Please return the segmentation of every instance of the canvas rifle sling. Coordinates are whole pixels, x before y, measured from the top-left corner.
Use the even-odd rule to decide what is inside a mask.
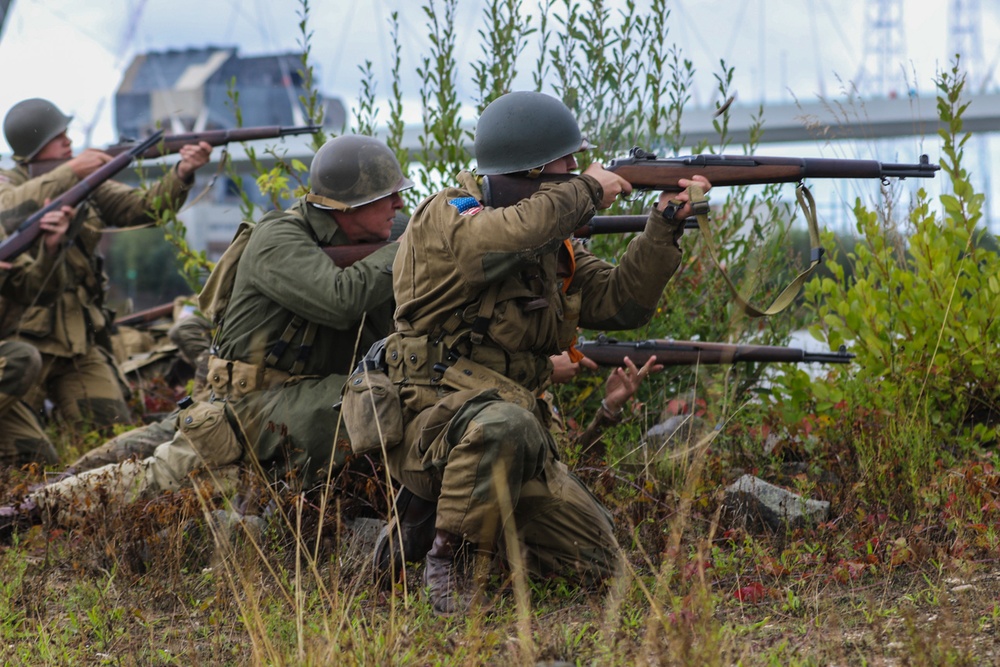
[[[753,318],[771,316],[780,313],[791,305],[806,281],[822,261],[823,250],[821,246],[813,195],[803,183],[798,183],[796,190],[797,199],[807,221],[809,231],[811,248],[810,265],[795,278],[778,296],[768,308],[761,310],[742,297],[726,272],[718,261],[714,242],[711,233],[707,213],[700,213],[696,215],[702,238],[712,260],[722,275],[737,304],[746,315]],[[692,204],[705,201],[704,193],[700,187],[693,185],[689,187]]]

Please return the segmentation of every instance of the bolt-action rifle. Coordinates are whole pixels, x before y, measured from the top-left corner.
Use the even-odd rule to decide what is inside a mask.
[[[808,362],[831,363],[849,363],[855,356],[842,347],[838,352],[824,353],[813,353],[797,348],[777,346],[720,343],[678,340],[621,341],[602,335],[593,341],[580,340],[575,347],[587,357],[602,366],[622,366],[626,356],[637,365],[645,364],[651,356],[656,355],[656,363],[671,366],[711,364],[730,364],[738,362],[775,362],[798,363]]]
[[[593,217],[573,233],[574,238],[589,238],[594,235],[636,233],[644,231],[648,215],[601,215]],[[340,267],[344,268],[365,257],[392,241],[384,242],[369,243],[323,247],[324,252]],[[698,229],[698,221],[693,217],[685,219],[685,229]]]
[[[75,207],[85,199],[102,184],[123,170],[137,157],[161,140],[163,131],[161,129],[142,142],[133,144],[130,150],[122,152],[44,206],[26,219],[0,245],[0,261],[11,261],[32,246],[42,233],[41,220],[48,212],[60,209],[64,206]],[[72,243],[83,223],[84,216],[78,215],[65,234],[65,244]]]
[[[265,126],[205,131],[167,135],[163,136],[161,141],[145,150],[139,157],[150,159],[179,152],[182,147],[189,144],[196,144],[203,141],[214,147],[224,145],[229,143],[278,138],[292,135],[313,134],[321,130],[320,126],[310,125],[306,126]],[[48,172],[66,162],[68,160],[45,160],[28,163],[30,177],[35,177]],[[136,144],[132,140],[113,145],[103,150],[113,156],[129,150]]]
[[[702,155],[668,158],[661,158],[636,146],[627,157],[613,159],[604,167],[628,181],[634,189],[679,192],[683,189],[676,185],[679,179],[703,174],[715,187],[757,184],[801,182],[808,178],[835,179],[855,178],[880,180],[886,184],[889,178],[932,178],[941,166],[930,164],[927,155],[921,155],[919,163],[882,163],[875,160],[722,155]],[[513,205],[536,192],[545,183],[562,182],[577,176],[573,174],[542,174],[533,177],[526,175],[492,175],[483,177],[482,189],[485,206],[500,207]]]

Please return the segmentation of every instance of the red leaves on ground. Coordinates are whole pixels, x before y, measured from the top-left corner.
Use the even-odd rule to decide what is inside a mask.
[[[767,598],[770,594],[767,588],[761,582],[754,582],[736,590],[733,595],[735,599],[741,602],[754,604],[762,601]]]

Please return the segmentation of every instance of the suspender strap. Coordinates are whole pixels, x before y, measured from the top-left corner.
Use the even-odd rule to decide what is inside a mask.
[[[312,345],[318,326],[311,321],[306,323],[302,341],[299,346],[296,358],[291,369],[291,375],[300,375],[302,372],[311,353]]]
[[[490,322],[492,318],[500,288],[500,282],[494,282],[486,291],[483,296],[477,316],[471,326],[470,340],[473,344],[477,345],[482,343]]]
[[[302,317],[295,315],[284,330],[280,338],[272,347],[265,360],[266,367],[277,368],[277,363],[284,354],[288,347],[292,339],[303,325],[305,321]]]

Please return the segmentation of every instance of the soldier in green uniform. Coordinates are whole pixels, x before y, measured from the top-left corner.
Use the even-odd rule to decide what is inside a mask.
[[[542,93],[518,92],[501,96],[485,109],[475,130],[476,173],[459,173],[458,184],[423,201],[413,214],[393,268],[396,331],[384,344],[389,377],[400,386],[405,428],[403,442],[389,450],[387,463],[393,478],[426,504],[436,502],[433,537],[426,552],[424,576],[433,610],[442,615],[465,611],[478,592],[456,567],[458,553],[470,547],[492,553],[506,523],[514,524],[528,570],[534,575],[563,575],[589,585],[601,582],[619,570],[620,558],[610,515],[558,459],[547,406],[537,398],[551,378],[551,356],[569,348],[578,327],[617,330],[642,326],[653,314],[666,284],[680,263],[679,239],[690,208],[688,191],[676,196],[675,216],[668,219],[663,212],[671,198],[662,193],[643,233],[636,236],[616,266],[600,260],[571,238],[573,231],[632,187],[625,180],[594,163],[580,176],[544,188],[513,206],[493,209],[482,205],[481,177],[496,174],[568,173],[576,168],[574,153],[587,147],[573,114],[558,100]],[[679,180],[680,187],[711,185],[700,176],[694,181]],[[513,514],[504,515],[502,497],[507,498]]]
[[[39,426],[36,416],[21,400],[38,382],[42,364],[39,352],[30,344],[18,341],[0,340],[0,465],[23,465],[29,463],[55,464],[58,460],[55,448]],[[43,237],[37,249],[21,255],[12,263],[0,262],[0,297],[14,304],[45,303],[56,297],[62,276],[56,264],[62,250],[63,239],[74,211],[68,206],[48,213],[40,220]],[[0,241],[7,235],[0,228]]]
[[[391,331],[393,307],[391,269],[398,245],[391,243],[346,268],[338,268],[322,248],[388,240],[395,213],[402,208],[401,190],[412,187],[391,150],[383,143],[369,137],[345,135],[328,141],[315,155],[310,169],[311,191],[286,211],[274,211],[239,233],[230,250],[242,247],[224,314],[217,329],[207,378],[213,397],[180,410],[177,433],[170,442],[158,446],[151,458],[106,466],[64,479],[32,495],[21,512],[6,511],[6,525],[31,518],[32,506],[44,506],[56,512],[59,520],[73,520],[70,508],[84,505],[79,496],[100,489],[107,497],[127,501],[190,484],[189,474],[203,470],[231,473],[235,464],[256,468],[272,479],[309,484],[324,478],[328,466],[342,464],[346,451],[337,449],[339,415],[336,403],[357,355],[356,345],[363,350]],[[225,254],[219,263],[232,267]]]
[[[86,218],[74,243],[63,255],[65,279],[60,293],[52,304],[21,307],[5,304],[3,327],[14,332],[15,339],[34,345],[42,355],[40,383],[26,402],[39,411],[46,397],[52,401],[62,419],[71,424],[101,427],[131,421],[108,341],[108,313],[104,307],[106,279],[97,247],[105,227],[125,227],[148,223],[157,210],[183,205],[194,178],[194,172],[209,161],[211,146],[204,142],[180,149],[181,160],[153,186],[144,190],[109,181],[101,185],[77,212]],[[9,232],[42,206],[45,200],[59,195],[113,158],[100,150],[88,149],[74,157],[66,130],[71,119],[49,101],[35,98],[20,102],[9,110],[3,124],[4,135],[14,152],[17,168],[0,171],[0,225]],[[33,161],[66,159],[65,163],[42,175],[32,178],[28,169]]]

